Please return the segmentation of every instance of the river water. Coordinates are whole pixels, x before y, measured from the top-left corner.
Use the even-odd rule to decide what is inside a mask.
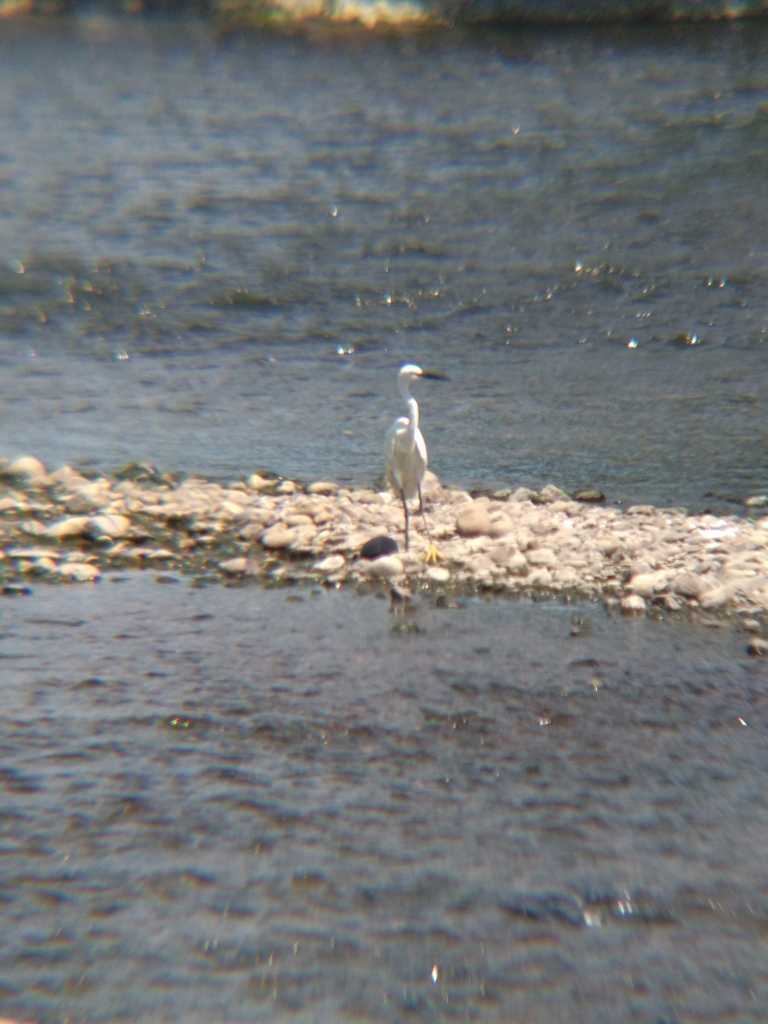
[[[731,510],[765,487],[764,358],[768,329],[768,28],[760,23],[656,28],[440,33],[405,38],[218,36],[203,24],[111,22],[97,16],[47,24],[4,23],[0,43],[0,451],[104,470],[138,459],[230,480],[262,467],[300,478],[371,484],[380,472],[382,436],[398,408],[393,375],[402,360],[418,360],[452,378],[419,394],[433,466],[444,480],[466,486],[599,485],[612,500]],[[766,800],[768,671],[731,629],[613,618],[600,606],[469,600],[444,608],[425,597],[413,615],[397,615],[375,594],[209,586],[148,573],[106,580],[92,588],[42,586],[0,600],[0,782],[0,1013],[35,1021],[494,1021],[550,1024],[764,1022],[768,1014],[768,804]]]
[[[0,403],[2,450],[109,469],[136,458],[228,479],[262,466],[287,475],[368,483],[380,472],[382,437],[398,406],[393,372],[404,359],[430,364],[452,376],[451,385],[421,395],[433,466],[443,480],[465,486],[527,485],[600,486],[612,500],[723,508],[764,487],[767,465],[763,402],[768,297],[768,26],[754,22],[683,28],[444,34],[401,39],[288,39],[261,35],[218,38],[203,26],[129,24],[93,18],[51,26],[5,25],[0,45],[0,233],[0,365],[5,385]]]

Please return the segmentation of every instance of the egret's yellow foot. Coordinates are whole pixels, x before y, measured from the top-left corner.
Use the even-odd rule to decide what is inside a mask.
[[[423,557],[424,561],[428,564],[435,564],[443,559],[443,555],[442,554],[435,544],[430,541],[427,546],[426,550]]]

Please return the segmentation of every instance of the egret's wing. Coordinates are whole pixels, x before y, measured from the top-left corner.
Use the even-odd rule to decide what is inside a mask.
[[[392,424],[387,433],[385,443],[385,455],[386,477],[388,485],[398,491],[402,488],[402,478],[401,474],[402,462],[403,442],[408,426],[408,418],[399,416]]]

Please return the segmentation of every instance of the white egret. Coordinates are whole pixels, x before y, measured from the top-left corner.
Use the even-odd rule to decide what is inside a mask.
[[[405,549],[409,548],[409,516],[408,501],[418,496],[419,510],[423,516],[423,501],[421,487],[427,464],[427,448],[419,426],[419,408],[416,399],[411,395],[410,386],[417,379],[447,380],[443,375],[425,370],[415,364],[404,364],[398,373],[398,386],[400,394],[408,409],[408,417],[398,417],[388,431],[386,441],[386,482],[400,498],[403,506],[405,523]]]

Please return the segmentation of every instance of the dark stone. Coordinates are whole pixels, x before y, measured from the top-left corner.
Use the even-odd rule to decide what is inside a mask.
[[[578,927],[585,925],[584,913],[579,901],[571,895],[557,892],[518,892],[507,895],[499,901],[499,906],[507,913],[513,916],[540,922],[549,922],[556,921]]]
[[[573,499],[580,502],[589,503],[600,503],[605,501],[605,496],[603,492],[596,488],[586,488],[576,491],[573,495]]]
[[[397,542],[394,538],[386,535],[382,535],[371,539],[366,542],[361,549],[360,553],[360,557],[371,560],[387,555],[397,553],[399,549]]]

